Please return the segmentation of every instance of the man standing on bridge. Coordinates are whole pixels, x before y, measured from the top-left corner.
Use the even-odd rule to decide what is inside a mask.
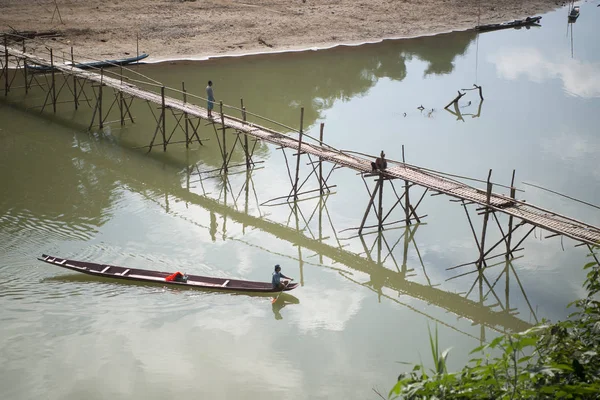
[[[206,88],[207,100],[208,118],[212,118],[212,111],[214,104],[215,101],[214,94],[212,86],[212,81],[208,80],[208,85]]]

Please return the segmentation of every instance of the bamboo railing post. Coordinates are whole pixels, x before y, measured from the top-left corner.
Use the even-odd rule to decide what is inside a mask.
[[[101,68],[101,79],[99,87],[98,103],[99,117],[98,115],[99,123],[99,128],[102,129],[103,127],[102,106],[102,95],[103,89],[102,91],[103,83],[103,79],[104,75],[103,72],[103,68]]]
[[[489,207],[492,189],[493,184],[490,182],[492,171],[490,168],[488,175],[487,183],[486,202],[482,232],[481,237],[480,256],[477,263],[477,268],[480,269],[484,260],[484,256],[485,244],[487,225],[489,217],[490,208]]]
[[[29,78],[28,80],[28,75],[27,58],[25,57],[23,61],[24,65],[24,69],[25,85],[25,93],[28,94],[29,88],[29,83],[28,85]],[[23,44],[22,42],[23,49],[23,53],[27,52],[26,51],[25,39],[23,39]]]
[[[370,211],[374,201],[374,199],[379,189],[380,184],[380,180],[377,180],[377,183],[375,187],[374,191],[371,196],[364,215],[363,216],[360,227],[359,226],[358,234],[361,235],[362,231],[368,215]]]
[[[184,112],[185,128],[186,148],[189,148],[190,139],[189,138],[189,117],[187,112]],[[182,93],[184,106],[187,102],[187,93],[185,88],[185,84],[182,80]]]
[[[53,58],[53,50],[51,47],[50,51],[51,65],[51,76],[52,86],[51,90],[52,90],[53,111],[55,114],[56,112],[56,106],[57,98],[56,100],[55,80],[55,72]]]
[[[404,184],[405,194],[404,196],[405,200],[405,224],[407,225],[411,225],[410,213],[410,209],[409,188],[409,183],[406,179],[405,182],[405,186]],[[405,165],[405,160],[404,145],[402,145],[402,161]]]
[[[322,164],[322,159],[323,158],[319,157],[319,177],[320,191],[320,195],[324,195],[324,191]],[[320,123],[320,130],[319,143],[322,147],[323,141],[324,127],[324,123]]]
[[[162,129],[163,146],[163,151],[166,152],[167,143],[166,140],[166,117],[165,96],[165,87],[161,85],[161,118],[162,124],[161,131]]]
[[[299,133],[298,150],[296,168],[295,180],[294,185],[294,200],[296,201],[298,198],[298,187],[299,175],[300,159],[302,152],[303,127],[304,107],[301,108],[300,127]]]
[[[513,216],[509,214],[509,221],[508,236],[506,244],[507,251],[505,255],[506,259],[513,256],[511,250],[512,227],[513,223]],[[512,177],[511,181],[510,196],[513,199],[515,199],[516,191],[514,185],[515,174],[515,170],[513,169]]]
[[[7,40],[7,36],[8,35],[4,34],[4,44],[5,52],[4,57],[5,55],[4,66],[4,75],[3,73],[5,80],[5,96],[7,96],[9,91],[9,86],[8,67],[9,57],[8,53]]]
[[[227,158],[226,137],[226,131],[224,115],[223,110],[223,103],[224,102],[220,101],[220,111],[221,117],[222,133],[223,151],[222,149],[223,163],[223,168],[225,173],[229,172],[228,171],[227,164]]]

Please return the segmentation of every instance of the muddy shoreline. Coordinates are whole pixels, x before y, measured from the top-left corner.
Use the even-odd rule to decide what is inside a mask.
[[[539,15],[563,5],[555,0],[533,0],[525,3],[519,0],[462,0],[431,0],[426,2],[389,0],[373,0],[366,2],[351,0],[295,0],[291,2],[278,0],[217,1],[151,0],[125,0],[77,2],[72,0],[57,0],[59,15],[53,3],[34,0],[0,0],[0,30],[5,31],[43,31],[56,30],[61,34],[57,37],[44,39],[48,45],[67,54],[73,45],[78,60],[120,58],[144,52],[151,54],[146,62],[156,62],[170,60],[200,60],[214,57],[322,49],[341,45],[351,46],[391,39],[416,37],[472,28],[478,24],[502,22],[527,16]]]

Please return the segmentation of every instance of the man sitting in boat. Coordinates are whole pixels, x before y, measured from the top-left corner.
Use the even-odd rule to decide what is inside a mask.
[[[280,265],[276,264],[275,267],[272,279],[272,284],[274,289],[278,289],[283,290],[284,287],[293,279],[286,276],[282,273],[281,274],[281,269]],[[288,280],[283,282],[282,282],[282,278],[286,280]]]
[[[383,150],[382,149],[380,156],[381,157],[376,158],[375,162],[371,162],[372,170],[372,171],[381,170],[385,170],[387,167],[387,161],[385,158],[385,154]]]

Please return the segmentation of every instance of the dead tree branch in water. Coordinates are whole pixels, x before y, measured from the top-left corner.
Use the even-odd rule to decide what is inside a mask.
[[[444,107],[446,109],[451,105],[454,103],[457,104],[460,98],[461,98],[467,93],[461,93],[459,90],[458,92],[458,96]]]

